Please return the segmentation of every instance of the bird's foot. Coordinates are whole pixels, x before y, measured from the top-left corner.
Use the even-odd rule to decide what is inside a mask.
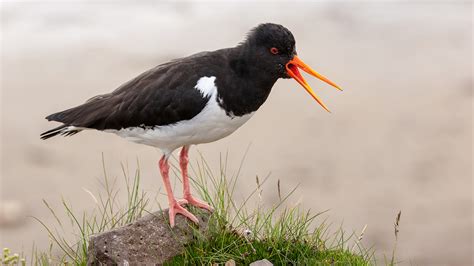
[[[171,227],[174,227],[175,223],[175,217],[177,213],[181,214],[189,219],[193,222],[197,224],[199,223],[199,221],[196,217],[195,215],[194,215],[183,207],[182,208],[181,204],[186,204],[189,202],[185,199],[181,199],[183,200],[174,201],[174,202],[170,204],[169,211],[169,218]]]
[[[197,199],[195,198],[190,194],[186,195],[185,195],[183,200],[187,202],[187,203],[192,205],[196,207],[205,209],[211,212],[213,211],[213,208],[205,202]]]

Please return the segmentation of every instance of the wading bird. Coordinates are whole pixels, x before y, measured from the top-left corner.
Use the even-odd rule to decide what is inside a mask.
[[[169,204],[169,221],[173,228],[175,221],[175,215],[179,213],[196,223],[198,219],[181,205],[189,204],[212,211],[211,207],[204,202],[193,197],[191,193],[187,171],[189,146],[197,144],[213,142],[229,135],[246,122],[265,101],[278,78],[294,78],[325,110],[329,111],[300,74],[300,69],[341,90],[338,86],[315,71],[300,60],[296,53],[294,37],[288,29],[278,24],[266,23],[258,26],[250,31],[246,39],[236,47],[207,52],[203,52],[156,66],[121,86],[111,93],[96,96],[81,105],[47,116],[46,120],[59,122],[63,124],[40,135],[43,140],[58,135],[70,136],[88,128],[113,133],[131,141],[162,149],[163,155],[159,161],[159,167],[167,193]],[[179,157],[183,183],[183,199],[178,200],[174,197],[170,183],[168,159],[174,150],[182,147]]]

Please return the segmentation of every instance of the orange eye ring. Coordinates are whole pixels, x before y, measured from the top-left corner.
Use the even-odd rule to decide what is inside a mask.
[[[274,47],[273,46],[270,50],[271,53],[275,55],[279,53],[279,52],[278,48]]]

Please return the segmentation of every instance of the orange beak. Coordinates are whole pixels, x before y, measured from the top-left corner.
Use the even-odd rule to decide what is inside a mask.
[[[298,69],[299,68],[317,78],[323,81],[341,91],[343,90],[337,85],[325,77],[315,71],[296,56],[286,64],[286,69],[289,76],[293,78],[301,85],[302,85],[309,94],[327,111],[330,112],[328,108],[314,92],[303,77],[301,75]]]

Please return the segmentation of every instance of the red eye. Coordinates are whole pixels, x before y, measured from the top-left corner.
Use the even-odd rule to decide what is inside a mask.
[[[279,53],[279,51],[276,47],[272,47],[270,50],[271,53],[275,55]]]

